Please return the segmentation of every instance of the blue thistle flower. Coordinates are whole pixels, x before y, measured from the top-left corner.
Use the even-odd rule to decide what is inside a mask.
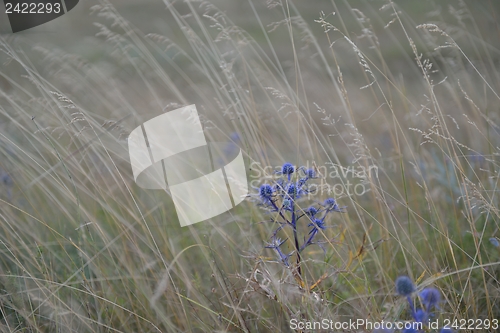
[[[323,205],[326,207],[328,207],[336,205],[336,200],[333,198],[328,198],[325,200]]]
[[[323,205],[325,208],[327,212],[335,211],[338,212],[343,212],[343,209],[347,207],[339,207],[334,198],[328,198],[324,201]]]
[[[342,208],[339,208],[334,198],[327,199],[324,204],[320,203],[311,206],[304,210],[298,205],[297,199],[301,198],[304,194],[311,193],[308,186],[308,181],[316,176],[314,170],[303,167],[296,168],[290,163],[284,163],[277,174],[282,175],[271,184],[264,184],[260,186],[258,194],[262,205],[271,210],[278,213],[269,221],[278,225],[272,235],[272,240],[265,248],[270,248],[277,252],[282,262],[288,267],[290,266],[290,258],[295,252],[297,273],[301,276],[301,251],[306,247],[312,244],[317,244],[321,247],[321,242],[314,242],[314,237],[318,234],[320,230],[327,228],[326,223],[326,215],[333,211],[342,212]],[[283,253],[280,247],[284,242],[277,237],[279,231],[284,228],[292,228],[293,234],[293,251],[288,254]],[[300,218],[308,217],[308,235],[301,244],[301,240],[299,234],[305,226],[305,221],[301,221]],[[292,173],[300,173],[300,177],[296,177],[292,182]]]
[[[406,327],[401,333],[416,333],[424,331],[424,326],[429,326],[430,318],[435,315],[430,311],[433,309],[439,309],[439,303],[441,300],[441,296],[438,289],[430,287],[424,289],[418,294],[424,307],[415,311],[411,295],[417,290],[410,278],[406,276],[401,276],[396,279],[396,291],[400,296],[405,296],[409,304],[414,322],[411,322],[411,327]],[[447,328],[442,328],[438,333],[452,333],[453,331]]]
[[[309,178],[315,178],[315,173],[314,169],[307,169],[305,172],[306,177]]]
[[[318,213],[318,209],[316,207],[312,206],[308,207],[305,211],[305,212],[308,216],[313,217]]]
[[[291,174],[295,172],[295,169],[293,165],[292,164],[287,162],[283,164],[281,173],[284,175],[286,175],[289,181],[290,181],[291,178]]]
[[[290,176],[295,170],[294,166],[290,163],[286,162],[288,163],[284,163],[282,167],[282,174]]]
[[[405,276],[401,276],[396,279],[395,285],[396,283],[396,291],[399,295],[406,296],[410,296],[416,290],[414,285],[412,281],[409,277]]]
[[[438,303],[440,302],[441,298],[440,292],[436,288],[428,287],[430,288],[426,288],[420,292],[420,296],[422,300],[422,302],[427,312],[428,312],[434,307],[438,308]]]
[[[291,183],[293,184],[289,184],[289,186],[287,188],[287,193],[289,197],[294,198],[296,197],[297,193],[297,189],[295,185],[295,184]]]
[[[309,226],[307,227],[313,227],[313,231],[316,228],[316,229],[320,229],[324,230],[326,227],[323,219],[313,219],[311,223],[307,225]],[[312,231],[312,230],[309,232],[310,234]]]
[[[273,195],[273,188],[268,184],[262,184],[259,190],[259,194],[261,198],[265,201],[267,201],[271,199]]]

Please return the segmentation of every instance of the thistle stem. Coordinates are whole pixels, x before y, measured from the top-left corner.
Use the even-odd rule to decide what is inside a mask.
[[[299,242],[297,234],[296,220],[295,203],[295,196],[293,193],[292,198],[292,214],[291,221],[293,229],[294,242],[297,255],[297,270],[300,277],[302,277],[301,270],[301,265],[300,267],[301,259]]]

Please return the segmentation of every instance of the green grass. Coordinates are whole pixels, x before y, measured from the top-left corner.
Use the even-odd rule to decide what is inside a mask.
[[[92,49],[71,53],[48,42],[32,44],[30,35],[0,36],[0,175],[4,182],[0,186],[0,332],[290,332],[290,319],[344,321],[361,318],[374,321],[411,319],[404,300],[395,295],[394,280],[400,275],[410,275],[419,287],[434,285],[444,294],[439,319],[500,319],[499,249],[489,242],[490,237],[500,238],[498,198],[499,154],[499,54],[494,4],[478,6],[470,2],[446,2],[459,12],[437,1],[401,2],[314,2],[310,7],[286,0],[271,8],[258,1],[244,2],[240,13],[233,4],[217,2],[218,8],[194,1],[161,7],[171,30],[152,34],[133,25],[104,0],[87,19],[96,21],[97,38],[85,41]],[[322,237],[332,240],[323,251],[313,247],[302,256],[303,283],[265,247],[273,229],[269,216],[250,198],[231,211],[204,222],[181,228],[171,199],[166,192],[140,189],[133,181],[126,141],[129,131],[150,118],[188,103],[197,105],[208,141],[227,141],[231,132],[239,132],[251,185],[268,181],[272,174],[259,172],[258,166],[275,168],[285,162],[323,167],[364,168],[377,167],[379,177],[325,176],[317,182],[362,184],[370,191],[361,195],[335,197],[348,213],[334,215]],[[311,199],[321,201],[332,194],[320,193]]]

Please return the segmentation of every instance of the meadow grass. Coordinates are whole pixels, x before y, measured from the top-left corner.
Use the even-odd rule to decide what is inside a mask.
[[[480,22],[468,2],[459,1],[437,10],[439,2],[428,1],[425,8],[408,8],[398,1],[360,2],[357,9],[348,0],[317,3],[313,19],[298,1],[245,1],[245,22],[252,19],[252,31],[239,27],[238,16],[226,14],[224,8],[205,1],[165,1],[165,17],[177,28],[173,34],[146,33],[131,25],[109,2],[102,0],[94,5],[88,18],[95,21],[98,57],[90,59],[43,44],[30,45],[22,37],[0,36],[0,273],[0,332],[290,332],[290,320],[308,321],[326,319],[338,322],[360,319],[394,321],[410,319],[406,301],[396,294],[394,280],[407,274],[420,290],[431,285],[441,292],[443,299],[437,319],[500,319],[499,246],[498,178],[499,174],[499,51],[480,26],[494,23],[494,10]],[[248,199],[231,211],[204,222],[181,228],[169,192],[141,189],[134,183],[128,157],[127,137],[131,130],[157,114],[196,103],[208,141],[236,141],[245,156],[250,192]],[[325,221],[331,227],[318,232],[324,247],[309,246],[303,253],[298,277],[294,261],[287,268],[267,245],[276,226],[276,213],[259,206],[258,187],[277,178],[274,171],[286,162],[317,169],[318,192],[296,201],[298,208],[333,196],[346,212],[332,215]],[[426,21],[414,21],[413,10],[427,12]],[[293,242],[287,241],[282,250],[293,253]],[[283,229],[283,238],[293,238],[290,229]],[[298,231],[307,234],[307,223]]]

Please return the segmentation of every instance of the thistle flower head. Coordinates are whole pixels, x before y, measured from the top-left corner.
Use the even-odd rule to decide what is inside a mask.
[[[336,212],[344,212],[343,209],[347,207],[339,207],[334,198],[328,198],[324,201],[323,205],[326,209],[327,212],[335,211]]]
[[[307,169],[305,172],[307,178],[315,178],[315,173],[314,169]]]
[[[428,287],[430,288],[426,288],[420,292],[420,296],[422,300],[423,305],[424,305],[426,310],[429,311],[433,307],[438,307],[438,303],[440,302],[441,298],[440,292],[436,288]]]
[[[324,202],[324,206],[327,207],[331,207],[335,205],[336,205],[336,200],[333,198],[327,198]]]
[[[316,207],[312,206],[308,207],[305,211],[305,212],[308,216],[313,217],[318,213],[318,209]]]
[[[311,223],[307,226],[312,227],[317,229],[321,229],[324,230],[325,228],[325,223],[323,219],[313,219]],[[312,232],[311,230],[310,234]]]
[[[297,188],[294,183],[290,184],[289,185],[287,188],[287,192],[288,196],[292,197],[293,199],[297,194]]]
[[[270,200],[273,194],[273,190],[271,186],[268,184],[262,184],[259,190],[259,194],[262,199],[266,200]]]
[[[282,167],[282,174],[287,175],[291,175],[295,170],[294,166],[290,163],[286,162],[288,163],[284,163]]]
[[[430,318],[436,315],[430,310],[435,309],[439,309],[438,305],[441,299],[440,293],[436,288],[430,287],[423,289],[418,295],[421,301],[423,307],[419,309],[415,309],[414,301],[412,295],[416,290],[412,280],[407,276],[400,276],[395,280],[396,287],[396,291],[400,296],[405,296],[408,302],[414,322],[411,322],[410,326],[405,325],[405,329],[400,332],[405,333],[420,333],[424,331],[424,327],[430,327],[431,325]],[[452,333],[453,331],[447,328],[442,328],[438,333]]]
[[[415,287],[412,281],[409,277],[405,276],[401,276],[396,279],[396,290],[397,294],[404,296],[408,296],[412,294],[415,290]]]

